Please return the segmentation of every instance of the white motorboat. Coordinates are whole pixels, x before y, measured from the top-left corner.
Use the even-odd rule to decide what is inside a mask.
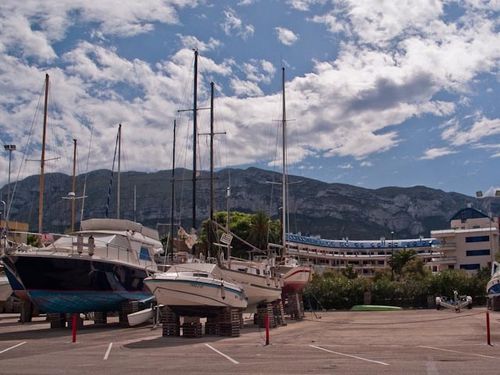
[[[133,221],[114,219],[92,219],[81,222],[82,230],[70,236],[62,236],[46,247],[13,250],[4,255],[3,260],[6,270],[22,283],[31,300],[44,312],[55,313],[95,312],[116,311],[120,309],[121,303],[130,300],[146,300],[153,297],[143,282],[148,275],[158,270],[153,256],[162,250],[162,245],[158,238],[158,232]]]
[[[239,308],[247,308],[247,300],[245,291],[242,287],[223,278],[224,273],[215,264],[194,262],[174,265],[166,273],[159,273],[145,279],[145,284],[156,297],[157,303],[165,305],[182,315],[192,316],[209,315],[215,313],[224,307]]]

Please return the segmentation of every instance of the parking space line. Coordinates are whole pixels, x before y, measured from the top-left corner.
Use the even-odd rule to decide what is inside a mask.
[[[0,350],[0,354],[4,353],[15,348],[20,346],[26,344],[26,341],[24,341],[15,345],[5,349],[1,351]]]
[[[235,364],[239,364],[240,363],[229,356],[221,352],[210,345],[206,343],[205,342],[205,346],[206,346],[217,353],[224,357],[230,361]]]
[[[466,352],[459,351],[455,350],[439,348],[435,347],[427,346],[418,346],[419,348],[423,348],[435,350],[439,351],[450,352],[460,354],[464,354],[468,355],[477,356],[485,358],[496,359],[500,359],[499,357],[495,357],[481,354]]]
[[[113,343],[111,342],[109,345],[105,354],[103,360],[107,360],[111,351]]]
[[[386,366],[389,366],[389,364],[384,362],[378,361],[373,360],[357,356],[343,353],[332,351],[319,346],[312,345],[308,345],[313,348],[314,348],[330,353],[342,356],[344,356],[357,359],[364,361],[370,362]]]

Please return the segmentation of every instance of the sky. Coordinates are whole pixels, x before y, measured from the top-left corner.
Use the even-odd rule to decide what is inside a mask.
[[[78,140],[78,173],[112,167],[117,126],[122,123],[123,148],[122,169],[151,172],[172,168],[173,122],[177,124],[176,165],[191,168],[194,48],[199,52],[198,166],[209,169],[208,149],[210,82],[214,82],[215,155],[216,168],[253,166],[280,171],[281,156],[281,70],[285,67],[288,172],[295,175],[371,188],[420,185],[472,195],[479,190],[491,192],[500,185],[500,112],[499,108],[500,0],[362,0],[242,0],[238,1],[180,0],[151,0],[140,2],[129,0],[91,0],[17,1],[5,0],[0,3],[0,142],[18,146],[12,157],[12,181],[39,173],[39,159],[42,134],[44,75],[49,73],[47,172],[71,173],[73,138]],[[9,155],[2,150],[0,161],[0,185],[7,183]]]

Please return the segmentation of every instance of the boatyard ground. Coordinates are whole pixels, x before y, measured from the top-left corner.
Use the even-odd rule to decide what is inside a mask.
[[[244,328],[240,337],[232,338],[205,336],[201,338],[161,337],[161,328],[153,329],[149,326],[134,328],[121,328],[115,323],[103,328],[89,325],[78,331],[77,343],[72,343],[70,329],[51,329],[42,316],[31,323],[20,325],[15,315],[0,315],[0,374],[79,374],[86,373],[131,374],[143,373],[208,374],[233,373],[246,374],[368,374],[373,373],[396,374],[446,374],[497,373],[500,366],[500,313],[490,313],[492,346],[486,345],[486,311],[483,307],[456,313],[451,311],[419,310],[376,312],[336,312],[306,313],[306,320],[299,322],[289,321],[288,325],[271,330],[271,344],[265,347],[265,332],[252,325]]]

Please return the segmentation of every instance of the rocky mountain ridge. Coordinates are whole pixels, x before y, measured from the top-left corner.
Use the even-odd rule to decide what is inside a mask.
[[[289,219],[291,232],[320,236],[324,238],[377,239],[383,236],[388,239],[392,230],[396,238],[415,238],[429,235],[431,230],[448,228],[450,218],[454,213],[470,204],[486,213],[500,214],[500,200],[493,198],[478,199],[461,194],[419,186],[405,188],[389,187],[370,189],[338,183],[327,183],[303,177],[289,176]],[[215,210],[225,210],[228,203],[230,209],[246,212],[264,211],[274,218],[280,217],[281,197],[281,174],[257,168],[247,169],[224,169],[215,173]],[[134,185],[136,190],[136,205],[135,218],[145,225],[153,227],[170,222],[171,170],[150,173],[142,172],[124,172],[121,176],[121,217],[134,220]],[[44,231],[62,232],[70,226],[70,201],[64,198],[71,189],[71,177],[60,173],[46,174],[44,221]],[[29,222],[31,231],[37,229],[39,177],[35,175],[18,182],[9,219]],[[83,218],[105,217],[111,172],[107,170],[96,170],[88,174]],[[188,229],[191,225],[192,171],[177,168],[176,175],[175,221]],[[204,171],[199,174],[197,185],[197,221],[207,218],[209,213],[209,173]],[[115,174],[109,206],[109,217],[116,217],[116,178]],[[85,176],[77,176],[77,197],[82,195]],[[231,189],[230,202],[226,202],[226,190],[230,180]],[[4,201],[7,197],[7,185],[0,190]],[[77,206],[79,222],[82,201],[78,199]]]

